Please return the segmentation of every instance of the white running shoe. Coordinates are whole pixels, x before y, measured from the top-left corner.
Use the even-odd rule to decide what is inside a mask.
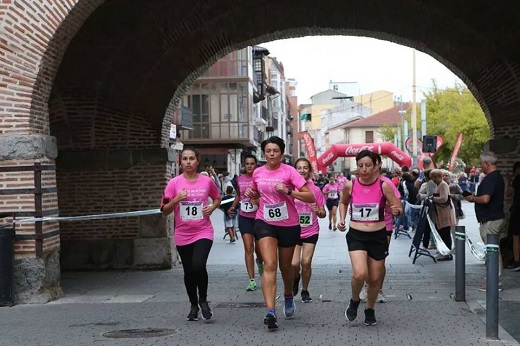
[[[367,287],[365,284],[362,289],[359,296],[360,297],[360,301],[361,301],[365,302],[367,299]]]
[[[385,303],[386,301],[386,297],[384,295],[382,290],[380,290],[377,296],[376,302],[381,303]]]

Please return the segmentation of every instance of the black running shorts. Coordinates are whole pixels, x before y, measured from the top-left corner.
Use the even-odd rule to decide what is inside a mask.
[[[351,227],[350,227],[346,237],[349,252],[352,251],[362,250],[367,252],[368,256],[376,260],[384,260],[388,255],[388,248],[389,246],[387,238],[388,233],[385,227],[378,231],[368,232],[360,231]]]

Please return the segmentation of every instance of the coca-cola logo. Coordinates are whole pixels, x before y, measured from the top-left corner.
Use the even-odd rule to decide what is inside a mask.
[[[374,146],[362,146],[357,148],[352,146],[348,146],[345,151],[345,154],[348,156],[355,156],[360,152],[364,150],[374,151],[372,150]]]
[[[304,140],[308,153],[309,157],[313,157],[315,156],[315,152],[313,149],[313,145],[312,138],[308,134],[304,136]]]
[[[323,162],[322,160],[324,166],[327,166],[329,164],[329,160],[330,161],[334,158],[334,154],[333,152],[329,152],[329,153],[323,160]]]
[[[400,154],[397,151],[393,150],[395,151],[391,151],[391,155],[396,158],[400,161],[403,161],[404,160],[404,156]]]

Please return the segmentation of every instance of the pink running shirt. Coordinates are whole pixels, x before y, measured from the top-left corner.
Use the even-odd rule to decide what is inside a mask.
[[[244,173],[237,178],[237,182],[238,188],[240,195],[240,204],[238,205],[239,209],[239,215],[244,217],[251,218],[255,218],[258,209],[258,205],[251,204],[249,198],[245,196],[245,191],[253,186],[253,177],[248,177]]]
[[[323,188],[322,192],[327,195],[327,199],[329,199],[334,200],[339,198],[339,194],[341,190],[341,188],[339,184],[337,183],[333,184],[327,183]]]
[[[340,190],[342,191],[347,181],[348,181],[346,177],[344,176],[338,176],[336,179],[336,181],[339,185],[340,186]]]
[[[214,230],[209,217],[202,216],[202,207],[208,205],[208,196],[214,200],[221,198],[219,190],[211,178],[199,174],[196,180],[192,182],[186,180],[182,174],[170,180],[164,192],[165,197],[172,199],[178,195],[182,189],[187,189],[187,196],[184,200],[179,202],[174,208],[174,218],[175,222],[174,243],[180,246],[191,244],[200,239],[208,239],[213,240]]]
[[[393,229],[393,217],[390,206],[386,205],[385,208],[385,216],[386,230],[390,233]],[[380,179],[385,182],[391,187],[394,194],[399,200],[401,197],[400,193],[397,188],[390,179],[384,176],[381,176]]]
[[[301,232],[300,239],[305,239],[319,233],[319,229],[318,218],[317,214],[312,210],[312,205],[315,204],[319,207],[323,207],[325,204],[324,197],[322,192],[311,180],[307,180],[307,185],[313,194],[315,198],[315,203],[308,203],[300,201],[295,199],[295,205],[299,215],[300,219]]]
[[[260,196],[259,208],[256,215],[256,219],[264,220],[268,224],[286,227],[295,226],[299,225],[299,218],[294,203],[294,198],[286,194],[282,191],[276,191],[275,186],[280,182],[292,190],[299,189],[306,184],[305,179],[292,166],[282,163],[276,170],[269,170],[264,166],[257,168],[253,173],[253,189],[259,192]]]

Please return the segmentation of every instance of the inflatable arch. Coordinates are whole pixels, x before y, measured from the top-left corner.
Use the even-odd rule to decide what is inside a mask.
[[[355,157],[361,150],[369,150],[378,154],[387,156],[402,167],[403,166],[412,166],[412,160],[410,156],[405,153],[392,143],[390,142],[385,142],[381,143],[369,143],[353,144],[334,144],[323,154],[317,159],[316,165],[318,169],[324,172],[327,172],[327,168],[333,161],[339,157]]]

